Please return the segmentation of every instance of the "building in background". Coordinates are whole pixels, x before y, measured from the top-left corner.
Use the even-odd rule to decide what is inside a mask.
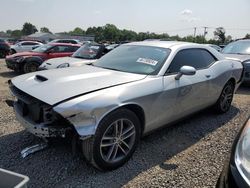
[[[82,41],[93,41],[95,40],[95,36],[93,35],[71,35],[64,33],[55,33],[57,39],[76,39]]]
[[[40,41],[44,43],[46,43],[57,38],[56,35],[50,33],[46,33],[36,32],[36,33],[26,36],[22,37],[22,40],[33,40]]]

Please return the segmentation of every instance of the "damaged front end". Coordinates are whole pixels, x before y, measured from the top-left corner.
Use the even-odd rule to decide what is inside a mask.
[[[27,131],[39,137],[45,138],[56,137],[60,137],[64,138],[74,130],[70,122],[54,111],[52,106],[49,105],[23,92],[12,84],[13,83],[9,82],[9,86],[12,93],[15,96],[16,100],[12,102],[10,101],[6,101],[8,105],[12,105],[17,119]]]

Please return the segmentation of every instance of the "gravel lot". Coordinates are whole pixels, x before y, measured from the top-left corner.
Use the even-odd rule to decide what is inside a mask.
[[[17,75],[6,68],[4,60],[0,60],[0,168],[3,168],[24,174],[30,177],[29,187],[137,187],[214,187],[223,165],[225,159],[228,154],[235,135],[250,114],[250,88],[244,87],[240,88],[234,98],[232,109],[228,113],[221,115],[216,115],[208,109],[192,117],[173,126],[159,130],[144,138],[141,142],[132,159],[124,166],[112,172],[100,172],[87,165],[79,153],[74,158],[71,152],[71,145],[63,141],[54,144],[47,149],[34,154],[24,159],[20,158],[20,151],[24,148],[39,142],[40,140],[27,132],[26,133],[16,120],[12,109],[5,104],[5,100],[11,97],[8,91],[7,80]]]

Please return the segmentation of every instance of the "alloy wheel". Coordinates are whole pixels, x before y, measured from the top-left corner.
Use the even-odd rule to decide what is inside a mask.
[[[221,109],[224,111],[226,111],[230,108],[233,97],[233,88],[232,84],[228,84],[223,90],[221,95],[220,102]]]
[[[100,149],[101,155],[104,161],[111,163],[117,162],[125,158],[127,155],[131,150],[135,142],[136,134],[135,126],[130,120],[126,119],[119,119],[114,122],[108,126],[107,130],[104,133],[101,140]]]

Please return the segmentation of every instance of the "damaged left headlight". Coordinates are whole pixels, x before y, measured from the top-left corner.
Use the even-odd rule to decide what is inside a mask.
[[[249,119],[246,124],[240,136],[236,146],[235,155],[235,163],[238,170],[241,175],[249,186],[250,184],[250,119]]]
[[[44,106],[42,109],[43,115],[43,120],[45,124],[48,124],[53,122],[54,120],[55,122],[55,114],[52,108],[53,107],[48,106]]]
[[[24,60],[24,57],[22,56],[17,56],[19,57],[15,57],[14,59],[16,62],[20,62]]]

